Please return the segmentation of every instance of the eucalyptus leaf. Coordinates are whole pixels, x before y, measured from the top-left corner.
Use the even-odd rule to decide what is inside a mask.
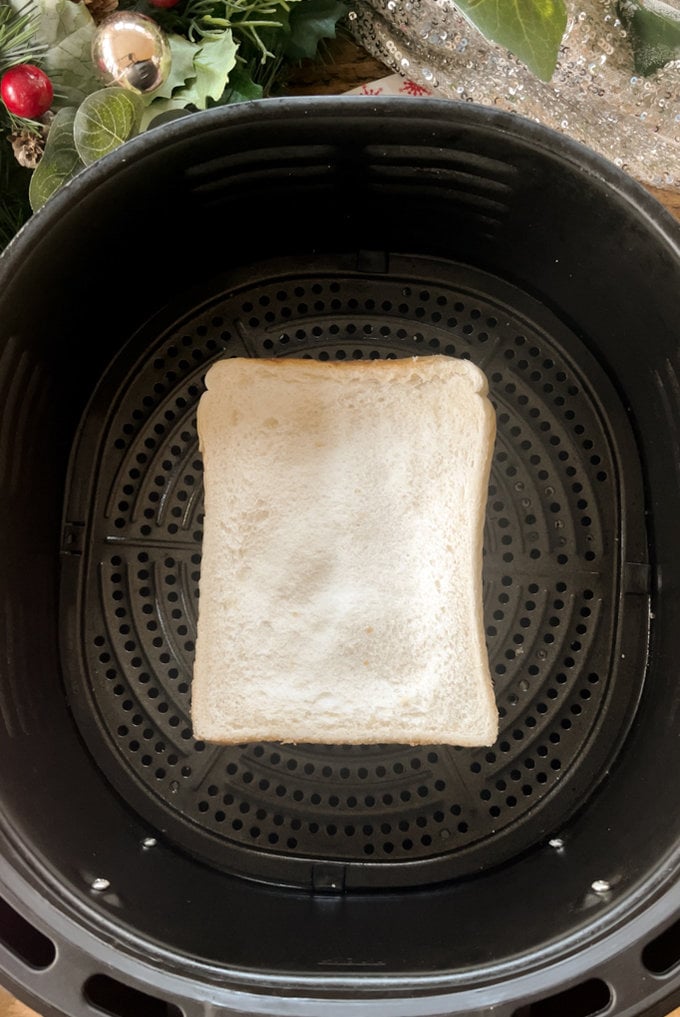
[[[286,42],[284,52],[287,57],[294,59],[312,59],[316,56],[319,42],[323,39],[335,38],[337,23],[348,10],[340,0],[301,0],[291,7],[289,18],[290,34]]]
[[[620,18],[627,30],[633,50],[635,72],[647,76],[669,63],[680,58],[680,11],[661,0],[622,0],[618,5]]]
[[[95,24],[87,5],[75,4],[70,0],[33,0],[39,13],[39,20],[37,24],[36,33],[42,42],[52,46],[61,42],[64,38],[85,27],[91,26],[94,31]]]
[[[508,49],[542,80],[549,81],[554,72],[561,43],[566,29],[567,13],[564,0],[456,0],[456,7],[486,38]]]
[[[82,99],[101,85],[91,58],[91,48],[96,26],[85,2],[75,3],[71,0],[35,0],[39,16],[37,20],[36,42],[45,46],[46,50],[42,65],[45,71],[54,81],[57,104],[77,105]]]
[[[143,102],[140,96],[119,86],[111,86],[92,93],[82,102],[77,111],[74,122],[74,139],[76,148],[83,162],[87,166],[115,149],[137,133],[143,109]]]
[[[59,110],[52,122],[42,158],[31,175],[29,186],[29,201],[33,212],[37,211],[58,189],[84,167],[75,146],[74,137],[74,124],[77,111],[73,108]]]

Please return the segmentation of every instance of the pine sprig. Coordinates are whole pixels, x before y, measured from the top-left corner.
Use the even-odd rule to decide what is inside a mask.
[[[11,144],[12,135],[26,130],[39,135],[43,125],[10,113],[0,101],[0,251],[4,248],[30,216],[31,212],[28,196],[29,171],[18,165]],[[30,0],[18,11],[5,2],[0,0],[0,75],[10,68],[25,63],[40,64],[46,47],[35,42],[35,34],[39,15],[34,3]]]
[[[0,76],[10,68],[25,63],[40,64],[47,47],[34,41],[39,14],[32,0],[28,1],[18,12],[7,3],[0,0]],[[0,141],[3,140],[2,135],[25,130],[35,133],[41,133],[41,124],[9,112],[4,104],[0,102]]]
[[[0,0],[0,75],[9,68],[24,63],[39,63],[46,47],[34,41],[38,14],[31,0],[18,11]]]

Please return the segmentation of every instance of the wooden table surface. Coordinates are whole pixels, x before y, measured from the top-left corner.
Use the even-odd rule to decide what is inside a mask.
[[[335,40],[322,61],[304,62],[296,69],[286,86],[286,94],[297,95],[322,95],[341,94],[368,82],[383,78],[393,72],[361,49],[350,39],[342,37]],[[0,988],[0,1017],[38,1017],[34,1012]],[[680,219],[680,190],[665,190],[646,187],[673,215]],[[680,1008],[672,1011],[667,1017],[680,1017]]]

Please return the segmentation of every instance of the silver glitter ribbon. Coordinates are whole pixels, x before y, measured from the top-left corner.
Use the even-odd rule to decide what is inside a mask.
[[[485,39],[448,0],[364,0],[353,9],[349,22],[356,40],[368,53],[394,71],[430,90],[434,96],[494,106],[530,118],[586,144],[643,183],[659,187],[680,186],[680,61],[674,61],[648,77],[635,74],[631,43],[617,15],[615,0],[582,0],[575,6],[568,3],[569,17],[554,75],[548,83],[540,80],[507,50]]]

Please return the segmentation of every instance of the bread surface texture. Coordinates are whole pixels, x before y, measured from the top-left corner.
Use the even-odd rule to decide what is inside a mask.
[[[331,363],[302,359],[225,358],[209,367],[196,418],[204,472],[205,512],[191,711],[195,737],[210,742],[282,741],[287,743],[489,745],[497,738],[498,718],[485,641],[482,602],[482,544],[490,464],[495,435],[495,417],[483,372],[468,361],[437,355],[393,360]]]

